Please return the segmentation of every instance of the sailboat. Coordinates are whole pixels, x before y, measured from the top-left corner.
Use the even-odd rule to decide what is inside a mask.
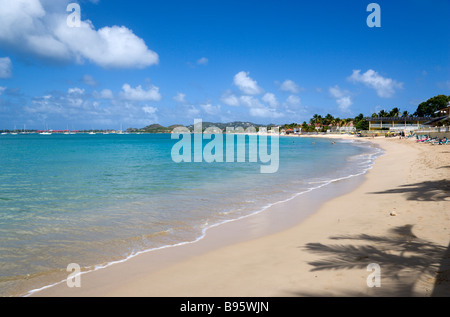
[[[16,131],[16,126],[14,126],[14,131],[9,134],[14,135],[18,135],[18,133]]]
[[[53,134],[49,131],[51,130],[48,130],[48,124],[46,124],[46,128],[47,130],[42,131],[40,134],[41,135],[50,135]]]
[[[119,131],[117,134],[124,134],[122,126],[122,123]]]

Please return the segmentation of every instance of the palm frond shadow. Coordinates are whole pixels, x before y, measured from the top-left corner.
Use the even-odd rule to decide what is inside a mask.
[[[405,225],[391,229],[386,236],[375,236],[366,234],[337,236],[330,238],[337,241],[358,241],[356,245],[348,244],[325,245],[321,243],[308,243],[303,247],[306,251],[325,256],[322,260],[308,262],[313,267],[310,271],[337,270],[366,269],[369,263],[379,263],[384,278],[388,278],[397,282],[388,290],[384,288],[384,295],[391,296],[408,296],[412,294],[415,281],[411,283],[411,278],[405,280],[405,274],[411,276],[411,272],[415,272],[417,279],[423,272],[435,276],[438,272],[440,264],[448,248],[417,237],[412,231],[413,225]],[[313,294],[300,293],[295,295],[308,296],[316,296]],[[358,296],[362,294],[349,293],[342,296]]]
[[[428,201],[444,201],[450,199],[450,180],[444,179],[443,180],[431,181],[426,181],[418,183],[413,184],[409,184],[403,185],[397,188],[379,192],[373,192],[370,194],[391,194],[402,193],[407,195],[407,200]]]

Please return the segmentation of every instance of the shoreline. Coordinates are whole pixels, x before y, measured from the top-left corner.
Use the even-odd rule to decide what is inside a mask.
[[[109,267],[81,275],[82,287],[69,289],[64,283],[30,294],[34,296],[210,296],[275,296],[280,296],[278,291],[280,284],[261,293],[257,283],[246,283],[245,291],[240,287],[227,287],[226,281],[233,276],[240,275],[239,263],[250,261],[255,258],[241,253],[249,245],[253,245],[250,250],[265,248],[261,243],[268,240],[270,245],[292,232],[297,230],[309,232],[308,224],[315,219],[323,218],[324,209],[335,201],[354,193],[368,182],[366,175],[374,173],[370,170],[361,176],[353,177],[352,181],[360,182],[341,186],[341,193],[334,187],[334,191],[327,186],[311,192],[320,202],[311,207],[312,212],[304,215],[293,224],[281,226],[277,229],[271,228],[272,232],[261,233],[261,228],[275,222],[276,218],[270,219],[270,211],[278,206],[273,206],[259,214],[211,228],[201,240],[173,248],[171,247],[140,254],[124,262],[115,264]],[[223,253],[227,254],[231,252],[230,258],[234,259],[237,264],[225,268],[214,260]],[[296,197],[289,201],[281,204],[290,204],[290,208],[295,209],[295,202],[304,201],[310,193],[306,193],[304,197]],[[268,253],[267,257],[262,256],[259,263],[254,263],[256,268],[266,261],[272,261],[272,257]],[[275,266],[271,271],[274,278],[280,273],[284,276]],[[235,234],[234,238],[224,242],[224,236],[229,236],[230,231]],[[207,272],[213,275],[216,282],[211,285]],[[281,296],[297,296],[283,291]],[[300,275],[308,276],[308,270],[304,269]],[[323,193],[334,196],[324,200]],[[310,256],[303,258],[303,266],[307,265],[306,261]],[[284,258],[288,259],[290,254],[285,254],[280,259]],[[227,271],[220,274],[220,266]],[[201,272],[195,267],[202,266]],[[373,167],[377,167],[378,158]],[[241,236],[235,235],[241,231]],[[225,256],[224,263],[228,262]],[[252,234],[247,233],[253,230]]]

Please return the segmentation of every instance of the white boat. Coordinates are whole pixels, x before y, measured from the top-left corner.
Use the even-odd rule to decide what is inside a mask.
[[[50,132],[41,132],[40,135],[52,135],[52,133]]]

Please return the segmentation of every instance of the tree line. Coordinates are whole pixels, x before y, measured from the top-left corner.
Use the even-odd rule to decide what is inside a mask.
[[[361,113],[355,117],[342,119],[329,114],[323,116],[318,114],[314,114],[307,124],[306,120],[302,124],[296,123],[286,124],[280,127],[282,129],[293,129],[300,128],[305,132],[314,132],[318,131],[322,132],[326,132],[330,126],[342,127],[352,123],[356,130],[369,130],[369,122],[364,118],[368,117]],[[401,111],[399,107],[394,107],[390,110],[381,110],[377,113],[373,113],[371,117],[438,117],[443,115],[438,111],[449,106],[450,96],[442,95],[437,95],[419,104],[415,112],[411,114],[407,111]]]

